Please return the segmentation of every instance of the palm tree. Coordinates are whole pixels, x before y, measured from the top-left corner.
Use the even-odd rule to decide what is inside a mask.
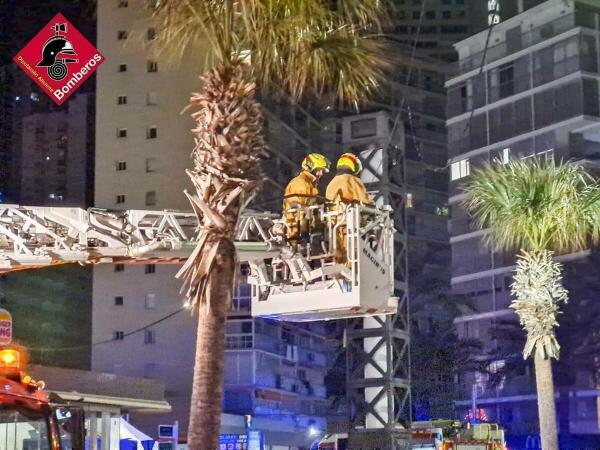
[[[475,172],[465,186],[467,196],[464,205],[479,227],[486,230],[485,241],[494,251],[518,251],[516,267],[511,292],[514,297],[511,306],[516,312],[527,335],[523,353],[524,358],[534,355],[541,439],[543,450],[558,449],[554,390],[551,359],[559,356],[559,346],[555,334],[560,304],[567,301],[568,293],[562,283],[562,266],[552,255],[580,251],[600,240],[600,188],[582,166],[572,162],[561,164],[533,159],[488,166]]]
[[[268,154],[262,134],[263,120],[259,104],[255,98],[256,89],[274,87],[285,90],[295,100],[305,97],[317,98],[327,93],[339,103],[356,105],[378,87],[385,67],[381,41],[364,35],[376,36],[385,16],[379,0],[340,0],[331,3],[320,0],[159,0],[153,13],[161,25],[158,36],[161,48],[181,53],[192,44],[204,43],[210,54],[211,66],[202,78],[202,91],[191,96],[192,116],[195,120],[195,147],[192,154],[194,168],[188,171],[196,193],[186,193],[199,220],[197,247],[177,276],[185,278],[183,288],[190,307],[199,317],[188,439],[190,450],[217,449],[220,426],[225,342],[225,321],[231,298],[236,268],[234,232],[240,213],[261,183],[260,161]]]

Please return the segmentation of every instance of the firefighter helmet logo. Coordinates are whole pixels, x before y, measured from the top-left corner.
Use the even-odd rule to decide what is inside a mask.
[[[42,59],[37,65],[37,67],[45,67],[49,76],[54,80],[59,81],[66,77],[68,72],[66,64],[78,62],[77,55],[71,43],[66,39],[65,35],[67,31],[67,23],[57,24],[51,27],[55,31],[55,35],[46,41],[42,50]]]
[[[91,76],[104,61],[104,57],[63,15],[57,14],[48,24],[41,29],[13,59],[56,103],[60,105],[82,85],[87,78]]]

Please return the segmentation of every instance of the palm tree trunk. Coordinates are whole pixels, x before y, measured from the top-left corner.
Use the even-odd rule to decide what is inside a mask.
[[[188,446],[190,450],[213,450],[219,447],[218,439],[220,432],[222,404],[224,361],[225,363],[225,340],[226,318],[234,278],[235,254],[233,246],[217,257],[216,263],[208,278],[207,295],[207,304],[211,305],[210,309],[201,307],[198,314],[199,318],[198,324],[196,352],[190,412],[190,421],[188,431]]]
[[[539,419],[542,450],[558,450],[556,414],[552,368],[550,359],[536,355],[534,360],[535,362],[535,369]]]

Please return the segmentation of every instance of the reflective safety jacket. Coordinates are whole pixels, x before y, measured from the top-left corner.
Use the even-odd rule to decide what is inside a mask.
[[[310,206],[316,204],[318,194],[318,190],[316,185],[317,179],[313,174],[307,171],[302,171],[301,173],[290,181],[286,187],[284,192],[283,207],[284,212],[294,208]]]
[[[372,204],[373,202],[372,198],[368,195],[365,187],[362,181],[357,176],[346,173],[337,175],[333,178],[327,187],[326,192],[326,197],[328,201],[346,203],[361,202],[365,204]]]

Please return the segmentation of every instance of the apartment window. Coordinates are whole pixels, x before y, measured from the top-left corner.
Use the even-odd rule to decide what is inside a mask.
[[[127,168],[127,163],[124,161],[118,161],[116,164],[116,170],[119,171],[125,171]]]
[[[425,14],[426,19],[433,20],[431,19],[435,19],[435,11],[427,11]]]
[[[125,195],[121,194],[116,196],[116,202],[117,204],[121,204],[125,203]]]
[[[125,95],[122,95],[118,96],[117,104],[120,105],[128,104],[127,103],[127,96]]]
[[[126,40],[128,35],[127,31],[123,30],[119,30],[117,34],[118,38],[118,40]]]
[[[153,294],[146,294],[145,301],[145,308],[150,310],[155,309],[156,309],[156,295],[152,293]]]
[[[157,103],[157,97],[158,97],[156,92],[148,92],[147,95],[147,105],[156,105]]]
[[[114,269],[115,272],[124,272],[125,266],[124,268],[124,264],[115,264]]]
[[[156,32],[154,28],[149,28],[147,31],[147,40],[154,40],[156,37]]]
[[[127,70],[127,64],[119,64],[118,68],[118,72],[126,72]]]
[[[157,72],[158,70],[158,65],[157,61],[153,61],[149,60],[151,61],[147,61],[147,71],[150,72]]]
[[[152,206],[156,205],[156,192],[154,191],[147,191],[145,195],[145,205],[148,206]]]
[[[406,208],[413,208],[413,194],[411,193],[407,193],[406,197],[406,201],[405,204]]]
[[[123,138],[127,137],[127,129],[125,128],[119,128],[117,131],[117,137],[119,138]]]
[[[124,332],[122,331],[114,331],[113,335],[113,339],[116,340],[124,340]]]
[[[351,137],[354,139],[364,138],[374,136],[377,134],[377,124],[376,119],[366,119],[358,120],[351,122]]]
[[[154,330],[145,330],[144,337],[144,343],[147,344],[155,344],[156,340],[156,335]]]
[[[118,3],[118,7],[120,8],[124,8],[128,7],[128,1],[126,0],[119,0]]]
[[[420,11],[413,11],[413,19],[417,20],[420,19]]]
[[[152,274],[156,272],[156,266],[153,264],[146,264],[145,267],[145,274]]]
[[[124,300],[123,296],[118,296],[114,297],[114,305],[119,306],[123,306],[124,302]]]
[[[455,162],[451,164],[451,182],[465,177],[470,174],[470,162],[468,158]]]
[[[157,138],[157,127],[153,126],[147,129],[147,131],[146,135],[147,139],[153,139]]]
[[[157,159],[155,158],[147,158],[146,161],[146,173],[155,172],[157,168]]]
[[[442,17],[445,19],[450,19],[452,15],[451,12],[452,11],[443,11],[442,13]]]

